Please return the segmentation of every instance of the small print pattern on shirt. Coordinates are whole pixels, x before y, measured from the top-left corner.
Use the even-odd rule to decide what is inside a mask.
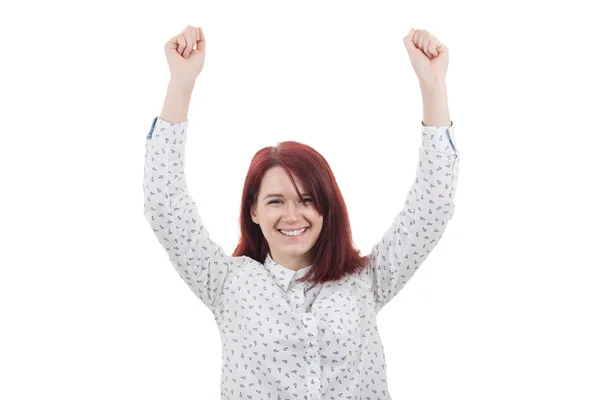
[[[373,246],[367,267],[361,273],[344,277],[338,281],[315,285],[295,281],[307,273],[311,266],[294,271],[277,264],[269,254],[263,264],[246,256],[232,257],[212,241],[186,185],[185,170],[185,150],[188,122],[170,123],[156,116],[147,136],[144,175],[144,214],[175,270],[192,291],[212,312],[220,332],[222,343],[221,399],[263,400],[272,399],[334,400],[343,399],[390,400],[385,357],[376,321],[377,314],[404,286],[438,243],[454,211],[453,199],[457,183],[459,159],[452,125],[443,127],[421,126],[422,140],[416,177],[401,210],[381,240]]]

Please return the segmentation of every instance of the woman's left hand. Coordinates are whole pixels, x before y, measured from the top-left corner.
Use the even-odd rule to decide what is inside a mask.
[[[403,40],[413,67],[419,79],[421,85],[433,86],[445,83],[445,79],[448,66],[448,49],[440,42],[432,34],[425,30],[416,30],[412,29],[409,33]]]

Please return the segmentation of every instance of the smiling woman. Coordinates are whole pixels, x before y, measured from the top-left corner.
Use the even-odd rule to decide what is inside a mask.
[[[447,108],[445,87],[441,84],[447,65],[447,49],[426,31],[412,30],[404,41],[423,90],[424,120],[419,124],[421,143],[416,176],[403,203],[398,199],[399,212],[381,239],[373,246],[369,255],[363,257],[354,246],[346,206],[332,171],[325,158],[314,149],[302,143],[289,141],[259,150],[252,159],[245,179],[240,210],[241,240],[231,256],[212,240],[186,184],[185,149],[188,129],[187,112],[194,81],[204,62],[204,33],[198,28],[188,26],[183,33],[172,38],[165,47],[172,75],[161,116],[155,119],[147,136],[144,176],[144,214],[178,274],[200,300],[211,309],[221,333],[222,349],[221,399],[239,399],[294,398],[316,400],[332,400],[341,398],[390,400],[384,351],[377,325],[377,314],[404,286],[438,243],[454,213],[454,197],[457,181],[459,156]],[[201,341],[188,334],[192,341],[194,350]]]
[[[246,255],[261,262],[269,255],[276,263],[295,271],[311,265],[310,271],[304,278],[319,283],[339,279],[346,274],[357,272],[365,266],[367,261],[353,245],[347,209],[331,168],[323,156],[310,146],[294,141],[286,141],[274,146],[265,147],[257,152],[251,161],[244,186],[240,213],[241,239],[232,256]]]

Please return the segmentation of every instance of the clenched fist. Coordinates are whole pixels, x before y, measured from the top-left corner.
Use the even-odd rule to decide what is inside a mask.
[[[434,36],[426,30],[416,30],[412,29],[409,33],[403,40],[409,56],[412,65],[421,83],[427,85],[434,85],[445,82],[446,73],[448,68],[448,49]]]
[[[171,73],[171,79],[176,78],[185,81],[193,82],[202,70],[204,65],[205,57],[205,39],[202,28],[188,25],[181,33],[173,37],[165,44],[164,49]]]

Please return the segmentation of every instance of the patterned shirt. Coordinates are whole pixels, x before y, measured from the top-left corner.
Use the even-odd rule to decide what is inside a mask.
[[[440,127],[422,126],[420,157],[415,180],[401,210],[383,237],[372,249],[367,267],[357,274],[347,276],[337,281],[314,285],[309,282],[295,282],[309,271],[310,266],[296,271],[281,266],[268,255],[262,263],[247,256],[233,257],[212,241],[186,185],[185,170],[185,150],[188,122],[170,123],[156,116],[146,139],[144,179],[144,214],[175,270],[194,293],[212,312],[219,329],[222,343],[221,399],[239,400],[296,399],[312,400],[357,399],[390,400],[384,352],[376,322],[377,313],[401,290],[439,241],[454,211],[453,199],[457,182],[459,159],[452,125]]]

